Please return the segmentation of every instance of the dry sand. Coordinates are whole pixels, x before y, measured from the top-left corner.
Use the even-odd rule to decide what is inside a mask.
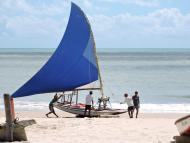
[[[174,124],[175,120],[185,115],[183,114],[151,114],[140,114],[139,119],[133,118],[134,119],[129,119],[127,114],[123,114],[118,118],[76,118],[72,115],[64,112],[58,112],[59,118],[47,118],[44,116],[46,112],[45,111],[35,112],[30,111],[26,112],[18,112],[17,115],[21,120],[28,119],[36,119],[37,124],[30,126],[26,128],[28,139],[31,143],[74,143],[78,142],[79,143],[168,143],[173,140],[173,136],[178,134],[177,130]],[[0,112],[0,123],[3,123],[5,120],[3,112]]]

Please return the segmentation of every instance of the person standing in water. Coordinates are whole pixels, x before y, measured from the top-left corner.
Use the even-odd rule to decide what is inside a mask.
[[[58,97],[57,92],[54,97],[50,102],[49,104],[49,108],[50,112],[45,115],[48,117],[50,117],[48,115],[52,113],[58,118],[58,115],[55,113],[53,105],[58,99]]]
[[[134,118],[133,117],[134,106],[133,101],[131,97],[130,98],[126,92],[124,95],[125,99],[123,103],[127,103],[128,107],[128,113],[130,118]],[[122,103],[121,102],[121,104],[122,104]]]
[[[133,96],[132,97],[134,106],[134,110],[136,110],[136,119],[138,116],[140,106],[140,102],[138,92],[139,91],[135,91],[135,95]]]

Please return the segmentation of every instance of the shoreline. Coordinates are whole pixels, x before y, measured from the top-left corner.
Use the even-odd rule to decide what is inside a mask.
[[[138,116],[138,118],[148,119],[149,118],[159,118],[174,119],[176,118],[177,119],[184,116],[188,114],[188,113],[159,113],[155,112],[151,113],[152,112],[148,113],[140,112]],[[48,110],[37,110],[39,111],[31,110],[25,110],[21,111],[15,111],[16,116],[23,118],[48,118],[44,115],[50,111]],[[57,109],[55,109],[55,112],[58,114],[60,118],[64,118],[75,117],[75,115],[62,111],[61,111]],[[120,114],[118,118],[128,118],[128,113],[123,113],[125,114]],[[5,113],[2,111],[0,111],[0,118],[5,117]],[[134,116],[136,112],[135,110],[134,114]]]
[[[184,103],[179,104],[175,103],[169,104],[160,104],[146,103],[141,103],[140,113],[172,113],[176,114],[181,113],[187,114],[190,113],[190,104]],[[33,102],[27,102],[18,101],[20,102],[15,102],[15,110],[20,112],[25,111],[23,112],[27,111],[30,112],[34,111],[34,112],[38,111],[43,112],[43,111],[47,111],[49,107],[48,108],[49,102],[43,102],[45,103],[39,102],[41,103]],[[117,109],[122,109],[127,110],[127,106],[126,104],[112,103],[112,108]],[[4,105],[3,101],[0,101],[0,111],[3,111],[4,109]]]

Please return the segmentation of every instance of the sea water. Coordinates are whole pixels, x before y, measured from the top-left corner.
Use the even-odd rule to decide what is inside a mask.
[[[126,105],[118,104],[124,100],[123,94],[127,92],[131,97],[137,89],[139,93],[141,104],[141,112],[181,112],[186,113],[190,112],[190,49],[122,49],[116,48],[114,49],[97,49],[101,75],[103,80],[104,90],[105,95],[111,97],[112,107],[115,108],[126,108]],[[0,110],[3,110],[3,93],[12,93],[16,90],[34,75],[46,62],[53,52],[53,49],[0,49]],[[47,108],[49,102],[54,94],[42,94],[40,95],[36,95],[15,99],[15,105],[17,110],[43,110]],[[87,92],[82,92],[79,96],[79,100],[84,103],[84,99]],[[99,93],[95,92],[94,95],[96,101]]]

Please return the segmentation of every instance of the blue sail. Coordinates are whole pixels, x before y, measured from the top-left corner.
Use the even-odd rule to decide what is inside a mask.
[[[98,80],[98,71],[95,52],[94,48],[95,44],[94,41],[93,36],[89,22],[82,10],[75,4],[71,2],[71,11],[69,21],[64,35],[57,49],[56,50],[47,62],[33,77],[14,93],[12,95],[13,98],[27,96],[37,94],[54,92],[58,92],[72,90],[83,85],[93,82]]]

